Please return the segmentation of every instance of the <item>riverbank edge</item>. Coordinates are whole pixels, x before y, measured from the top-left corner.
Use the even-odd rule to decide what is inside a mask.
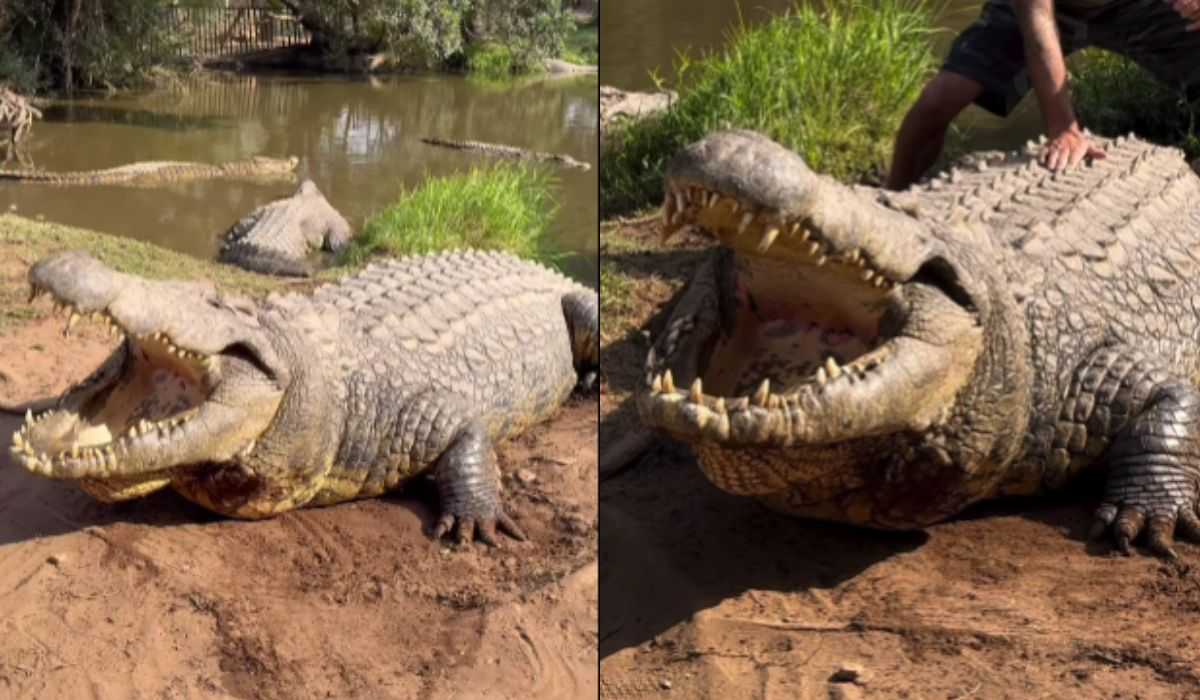
[[[15,277],[12,269],[0,269],[0,327],[1,334],[11,322],[37,319],[43,314],[27,304],[28,287],[23,272],[36,261],[54,253],[67,250],[84,250],[115,270],[152,279],[183,279],[211,281],[226,290],[257,296],[280,290],[305,290],[340,277],[355,268],[340,267],[322,271],[312,279],[300,280],[278,278],[245,271],[235,267],[205,260],[163,248],[151,243],[54,223],[33,220],[14,214],[0,214],[0,260],[20,267],[21,273]]]

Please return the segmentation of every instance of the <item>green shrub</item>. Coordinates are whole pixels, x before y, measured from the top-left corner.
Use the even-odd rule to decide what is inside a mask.
[[[1196,134],[1200,123],[1200,98],[1189,102],[1182,89],[1161,83],[1134,62],[1119,55],[1097,49],[1089,49],[1072,58],[1072,90],[1077,117],[1084,126],[1096,133],[1112,136],[1133,132],[1155,143],[1180,147],[1192,158],[1200,157],[1200,137]]]
[[[586,25],[577,26],[565,39],[565,47],[562,52],[561,58],[572,63],[587,65],[594,65],[598,63],[599,57],[599,46],[598,25],[594,23]]]
[[[876,178],[884,169],[899,122],[937,65],[929,35],[936,30],[937,8],[920,0],[842,0],[820,7],[799,3],[791,11],[757,27],[737,26],[725,51],[693,61],[682,55],[677,66],[679,101],[665,113],[622,127],[613,139],[620,147],[606,150],[600,168],[602,213],[607,216],[634,210],[660,200],[663,165],[679,148],[720,128],[746,128],[759,131],[800,153],[813,168],[847,182]]]
[[[514,67],[514,57],[512,51],[504,45],[487,42],[474,45],[468,48],[466,52],[468,70],[473,76],[490,80],[500,80],[512,77],[517,71]]]
[[[557,209],[551,192],[555,182],[544,170],[524,166],[502,165],[444,177],[431,178],[415,190],[403,192],[396,203],[372,216],[344,254],[342,262],[357,265],[373,254],[401,255],[426,253],[449,249],[468,248],[504,250],[523,257],[553,264],[557,258],[544,239]]]

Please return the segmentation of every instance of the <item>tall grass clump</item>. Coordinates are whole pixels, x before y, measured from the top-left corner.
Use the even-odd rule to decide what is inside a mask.
[[[451,249],[470,248],[508,251],[522,257],[554,265],[556,257],[544,239],[557,209],[552,196],[553,178],[543,170],[526,166],[501,165],[448,176],[431,178],[414,190],[403,192],[395,203],[372,216],[346,251],[341,262],[356,265],[375,254],[398,255],[427,253]]]
[[[681,147],[719,128],[745,128],[760,131],[801,154],[813,168],[847,182],[878,177],[890,155],[892,139],[904,114],[937,66],[930,35],[936,30],[937,8],[923,0],[830,0],[822,5],[804,3],[758,27],[737,26],[724,51],[693,60],[682,54],[676,67],[679,98],[674,107],[663,114],[630,124],[611,139],[619,146],[607,149],[601,164],[601,206],[604,216],[628,212],[660,199],[663,165]]]
[[[1071,85],[1077,116],[1084,126],[1096,133],[1112,136],[1133,132],[1146,139],[1160,144],[1180,147],[1192,158],[1200,157],[1200,136],[1196,133],[1200,123],[1200,96],[1190,101],[1182,88],[1163,84],[1134,62],[1117,54],[1097,49],[1089,49],[1072,58],[1071,66],[1072,80]]]

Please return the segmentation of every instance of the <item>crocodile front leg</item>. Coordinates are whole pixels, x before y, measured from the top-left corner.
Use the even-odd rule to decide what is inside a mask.
[[[1200,493],[1200,391],[1191,383],[1181,379],[1136,351],[1126,348],[1102,348],[1078,369],[1060,417],[1057,455],[1061,461],[1064,448],[1071,453],[1071,462],[1082,461],[1097,453],[1108,469],[1104,498],[1096,512],[1092,535],[1096,538],[1111,528],[1118,549],[1128,555],[1131,542],[1143,533],[1152,552],[1174,559],[1173,541],[1176,533],[1200,543],[1200,517],[1197,510]]]
[[[454,530],[460,544],[470,543],[478,528],[479,539],[488,544],[497,545],[496,528],[519,540],[525,540],[526,536],[505,511],[500,496],[496,458],[492,443],[485,428],[476,422],[465,427],[439,459],[434,471],[440,497],[442,513],[433,534],[436,540]]]

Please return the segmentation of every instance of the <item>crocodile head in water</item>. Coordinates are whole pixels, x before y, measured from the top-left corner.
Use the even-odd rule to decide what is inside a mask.
[[[983,257],[931,225],[882,205],[876,199],[813,173],[798,155],[754,132],[734,131],[714,134],[684,150],[670,163],[665,183],[664,236],[689,225],[715,238],[721,245],[681,298],[667,328],[650,352],[638,405],[644,422],[695,445],[707,476],[727,491],[789,501],[773,504],[793,512],[882,525],[889,524],[881,510],[899,511],[894,522],[906,525],[939,519],[938,513],[918,514],[902,504],[853,504],[852,493],[888,493],[870,484],[908,461],[935,458],[959,474],[975,471],[998,450],[1014,450],[1020,431],[1010,421],[1020,419],[1017,396],[1029,381],[1007,353],[984,341],[996,328],[1019,327],[996,300]],[[990,393],[991,410],[970,403],[978,392]],[[945,441],[946,434],[972,432],[972,439]],[[940,478],[936,470],[909,470],[932,479]]]
[[[88,318],[105,324],[124,341],[95,373],[63,394],[55,409],[36,416],[28,413],[25,424],[14,434],[12,452],[23,467],[48,477],[68,479],[89,475],[83,486],[96,496],[112,500],[139,495],[169,483],[175,466],[227,462],[248,453],[274,418],[289,380],[288,367],[280,360],[254,314],[219,296],[208,283],[151,281],[113,271],[84,253],[64,253],[43,260],[31,267],[29,279],[34,297],[47,293],[59,309],[68,312],[67,333],[80,318]]]

